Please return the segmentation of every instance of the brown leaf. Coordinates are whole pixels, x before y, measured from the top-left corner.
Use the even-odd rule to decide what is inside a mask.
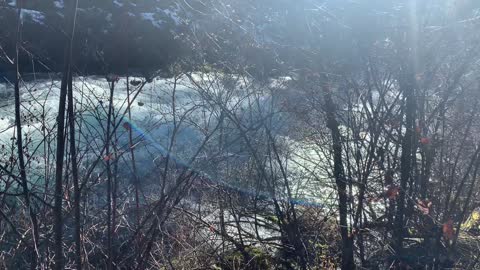
[[[453,240],[454,235],[453,222],[451,219],[449,220],[443,224],[442,229],[443,235],[446,240]]]
[[[417,202],[417,207],[418,209],[422,214],[427,215],[430,213],[430,209],[433,203],[427,200],[420,200],[420,198]]]
[[[424,145],[426,145],[430,143],[430,139],[426,137],[422,137],[420,140],[420,143]]]
[[[112,160],[113,158],[113,154],[111,153],[109,154],[104,156],[103,160],[106,161]]]
[[[127,122],[125,122],[125,124],[124,122],[122,126],[127,130],[130,130],[131,129],[131,125]]]
[[[389,199],[394,200],[398,196],[400,191],[400,187],[399,187],[395,185],[390,185],[392,186],[389,186],[385,194],[385,196]]]

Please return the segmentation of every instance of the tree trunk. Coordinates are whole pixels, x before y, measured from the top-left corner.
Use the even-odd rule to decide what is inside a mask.
[[[331,132],[333,146],[334,164],[334,175],[338,194],[340,229],[342,240],[342,263],[341,270],[348,270],[355,269],[353,254],[353,239],[349,234],[349,225],[347,220],[348,210],[348,205],[347,182],[344,171],[342,156],[342,152],[341,135],[339,129],[339,125],[336,119],[335,112],[335,107],[331,95],[330,90],[325,77],[322,87],[324,98],[327,126]]]
[[[415,113],[416,109],[414,83],[414,77],[411,70],[409,70],[404,78],[402,78],[400,88],[405,98],[406,105],[404,111],[406,121],[405,126],[406,130],[402,140],[402,150],[400,164],[401,173],[399,194],[397,202],[397,210],[396,214],[393,234],[394,236],[394,248],[397,256],[402,256],[404,233],[404,222],[407,186],[412,176],[412,165],[414,157],[413,154],[413,150],[415,146]]]
[[[73,91],[72,74],[70,73],[68,84],[68,113],[70,144],[70,150],[72,171],[72,175],[74,188],[74,217],[75,221],[74,226],[75,256],[75,262],[77,270],[81,270],[81,240],[80,236],[81,232],[80,207],[81,193],[80,195],[78,172],[78,167],[76,146],[75,135],[75,121]]]
[[[63,171],[65,148],[65,119],[67,88],[68,80],[71,79],[71,63],[72,47],[75,25],[77,5],[78,5],[78,0],[72,3],[71,31],[66,43],[64,62],[64,66],[59,98],[58,113],[56,121],[57,128],[56,147],[56,159],[54,205],[54,216],[55,260],[55,269],[59,270],[63,270],[63,247],[62,249],[63,225],[62,209],[63,201]]]
[[[106,139],[105,144],[106,148],[106,155],[107,179],[107,269],[113,269],[113,262],[112,258],[113,254],[112,247],[112,178],[113,178],[112,174],[110,158],[114,156],[110,151],[111,137],[110,131],[111,132],[113,108],[113,98],[115,86],[115,81],[111,82],[110,92],[108,113],[107,118]]]
[[[25,203],[30,219],[32,227],[33,245],[31,268],[35,269],[37,265],[39,239],[38,224],[36,215],[31,203],[30,193],[28,185],[24,155],[23,136],[21,120],[21,114],[20,89],[19,84],[20,79],[19,58],[19,49],[21,45],[21,29],[22,25],[21,18],[22,1],[19,0],[17,10],[17,25],[15,51],[15,61],[14,63],[16,70],[14,86],[15,108],[15,116],[16,140],[19,168],[23,192],[25,199]]]

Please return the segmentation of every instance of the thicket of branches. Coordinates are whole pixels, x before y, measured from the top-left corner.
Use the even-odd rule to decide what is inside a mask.
[[[474,231],[478,228],[480,148],[479,131],[479,16],[475,1],[463,1],[454,7],[438,1],[331,1],[300,1],[296,7],[285,2],[209,1],[187,5],[193,13],[198,12],[203,24],[191,25],[191,35],[184,38],[199,50],[187,59],[179,59],[168,71],[169,77],[101,74],[103,79],[82,76],[72,59],[78,1],[66,1],[64,69],[60,78],[25,80],[18,62],[29,55],[22,51],[22,1],[18,1],[14,52],[4,52],[16,71],[15,80],[6,85],[13,94],[12,124],[1,133],[11,133],[11,139],[0,143],[0,267],[10,269],[430,269],[478,269],[478,239]],[[251,24],[268,26],[273,37],[262,37],[245,26]],[[223,22],[228,30],[211,33],[218,26],[204,21]]]

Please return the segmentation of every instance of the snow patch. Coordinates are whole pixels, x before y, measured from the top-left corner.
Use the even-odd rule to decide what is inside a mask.
[[[58,0],[53,2],[56,8],[63,9],[64,7],[64,1],[62,0]]]
[[[162,20],[159,20],[155,18],[155,13],[141,13],[142,18],[145,20],[149,21],[156,27],[161,27],[161,26],[163,22]]]
[[[168,9],[166,9],[162,11],[173,20],[177,26],[181,24],[182,20],[181,19],[178,15],[176,11]]]
[[[33,22],[38,23],[44,25],[45,15],[41,12],[33,10],[26,9],[22,9],[21,12],[21,20],[24,21],[25,17],[26,17],[30,18]]]
[[[113,2],[116,6],[121,7],[123,7],[125,5],[117,0],[114,0]]]

